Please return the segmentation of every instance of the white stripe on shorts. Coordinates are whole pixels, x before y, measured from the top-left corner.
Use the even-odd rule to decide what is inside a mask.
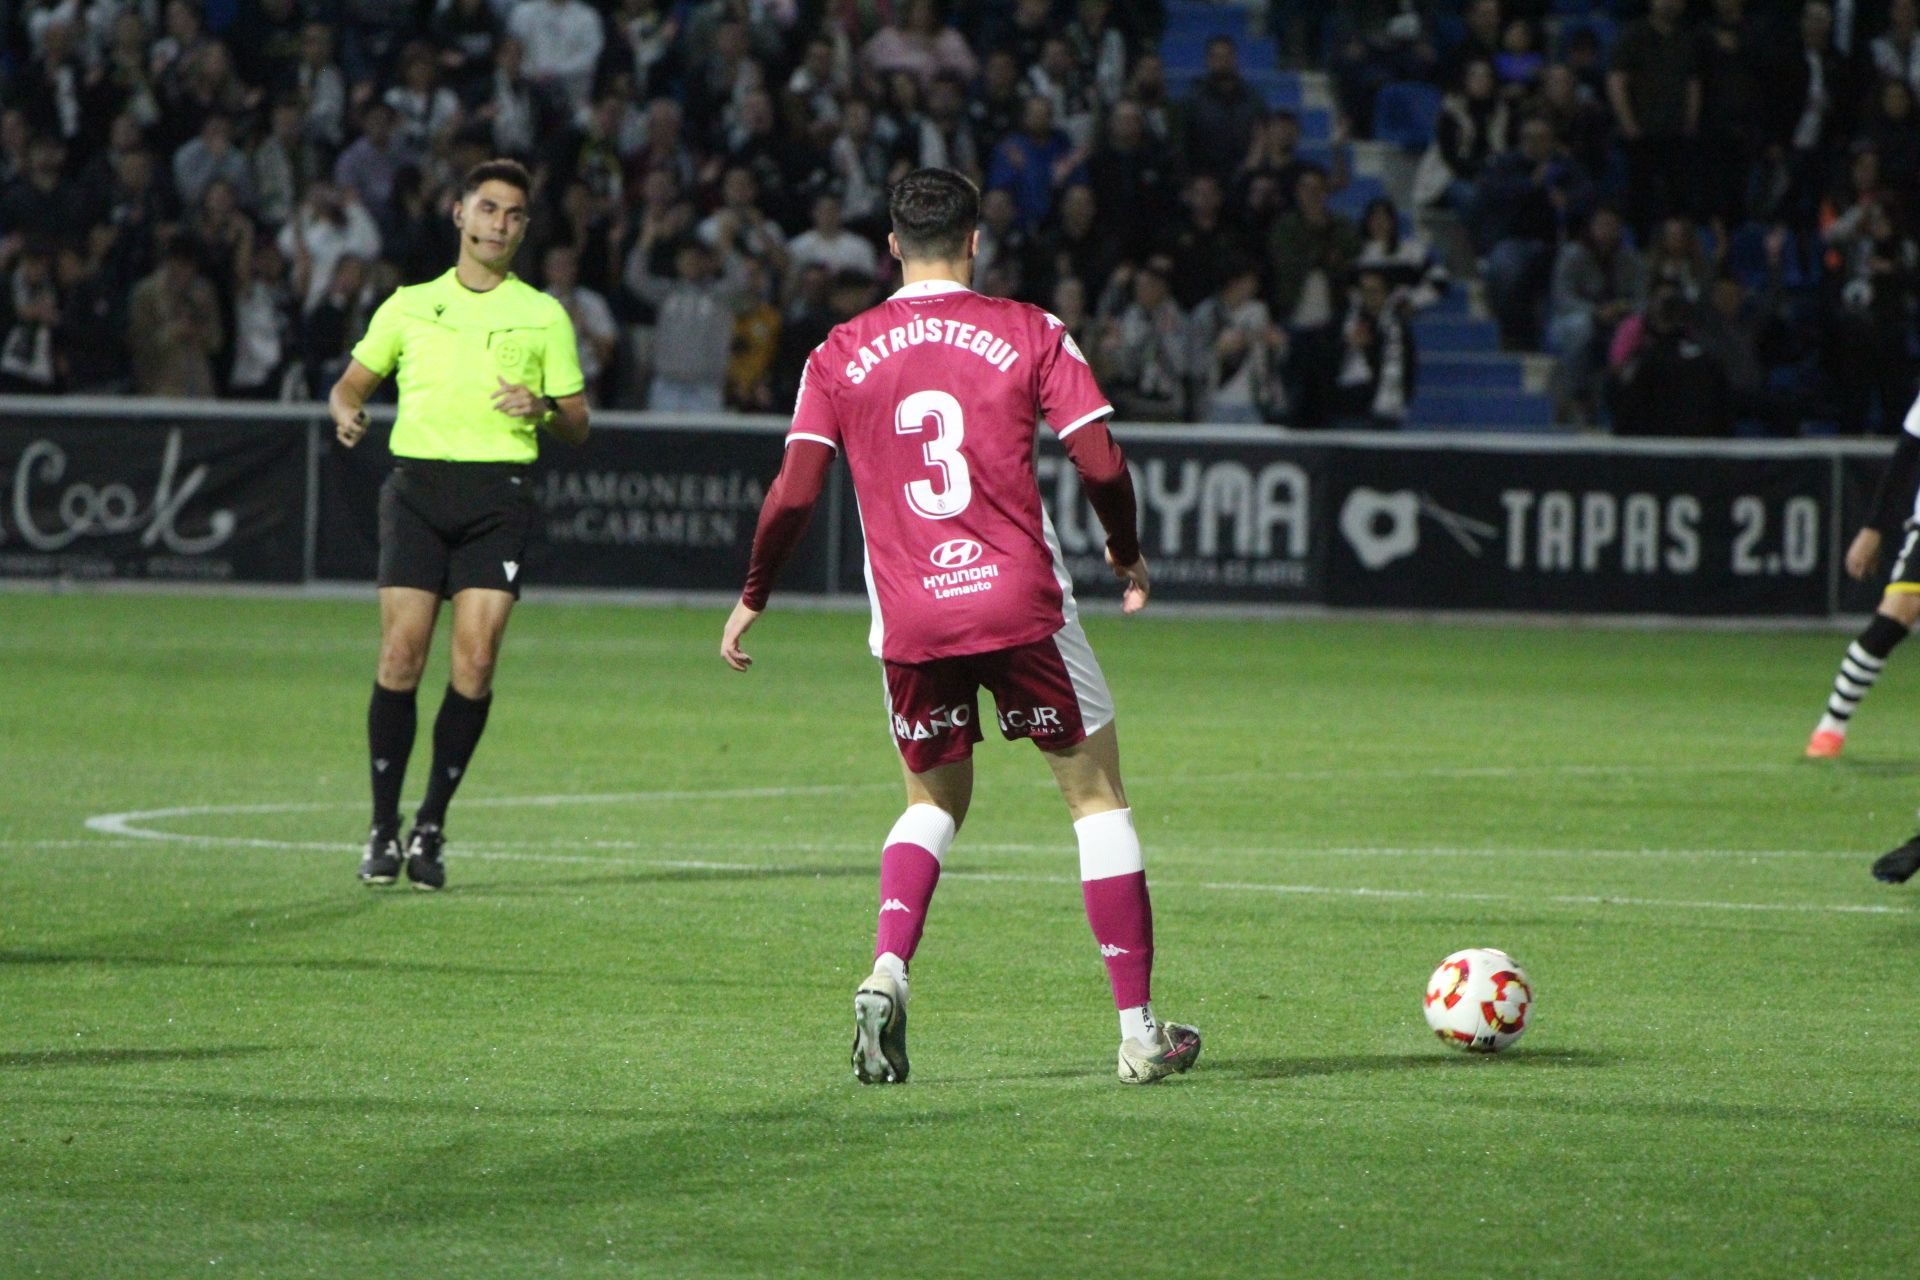
[[[1084,732],[1090,735],[1114,721],[1116,712],[1110,690],[1080,622],[1073,617],[1054,635],[1053,640],[1069,675],[1079,707]]]

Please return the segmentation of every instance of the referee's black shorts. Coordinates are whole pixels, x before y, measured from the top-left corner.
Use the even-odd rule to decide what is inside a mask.
[[[461,462],[398,458],[381,491],[379,507],[379,586],[424,589],[448,598],[468,588],[502,589],[519,598],[525,558],[536,512],[528,466],[513,463]]]

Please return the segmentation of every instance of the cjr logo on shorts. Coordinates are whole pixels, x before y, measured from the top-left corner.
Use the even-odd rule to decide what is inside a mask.
[[[937,568],[944,570],[954,570],[971,565],[981,557],[984,548],[978,543],[968,539],[953,539],[936,546],[929,555],[930,562]]]

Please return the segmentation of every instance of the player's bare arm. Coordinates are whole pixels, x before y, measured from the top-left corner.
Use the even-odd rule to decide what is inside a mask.
[[[1874,572],[1879,562],[1883,538],[1878,529],[1867,527],[1860,530],[1850,545],[1844,560],[1845,569],[1849,576],[1857,581],[1863,581]]]
[[[382,377],[355,360],[351,360],[329,393],[329,410],[339,443],[351,449],[364,437],[367,425],[364,405],[381,383]]]
[[[569,396],[555,397],[538,394],[524,385],[512,383],[496,375],[497,387],[493,395],[493,405],[496,410],[509,416],[536,421],[563,443],[574,447],[583,443],[589,434],[590,412],[584,391]]]

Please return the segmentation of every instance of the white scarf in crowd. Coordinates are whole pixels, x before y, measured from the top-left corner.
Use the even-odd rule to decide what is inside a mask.
[[[1379,339],[1379,368],[1371,408],[1373,417],[1399,421],[1407,415],[1406,379],[1406,349],[1404,324],[1390,308],[1370,321]],[[1364,386],[1374,379],[1374,372],[1361,348],[1348,346],[1339,380],[1339,385],[1353,387]],[[1357,302],[1348,315],[1349,326],[1363,318]]]

